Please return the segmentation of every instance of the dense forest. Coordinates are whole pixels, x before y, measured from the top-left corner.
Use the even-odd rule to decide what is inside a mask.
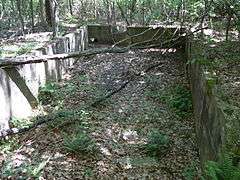
[[[65,24],[77,24],[78,26],[90,23],[103,23],[112,25],[121,24],[130,26],[133,25],[143,25],[141,26],[157,24],[175,24],[188,25],[189,27],[202,26],[206,25],[213,30],[220,30],[224,31],[227,40],[230,31],[234,30],[238,32],[240,28],[239,21],[240,17],[239,12],[239,0],[220,0],[216,1],[212,0],[205,0],[201,1],[195,0],[188,1],[178,0],[169,1],[149,0],[119,0],[115,1],[107,0],[76,1],[70,0],[63,1],[45,0],[14,1],[2,0],[0,5],[1,23],[1,28],[2,36],[8,36],[15,31],[16,35],[20,35],[35,32],[47,31],[51,27],[56,27],[60,26],[60,33]]]
[[[240,23],[240,0],[78,0],[0,0],[0,179],[163,179],[183,179],[190,180],[201,179],[224,180],[240,180]]]

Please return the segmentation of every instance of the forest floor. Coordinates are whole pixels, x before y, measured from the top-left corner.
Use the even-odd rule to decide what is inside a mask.
[[[13,139],[14,145],[14,150],[8,151],[2,156],[2,179],[24,179],[38,177],[42,179],[160,179],[174,179],[195,178],[199,172],[199,162],[191,104],[191,96],[188,83],[186,79],[183,59],[180,52],[168,51],[157,49],[132,51],[120,54],[106,54],[79,58],[61,83],[48,85],[43,89],[40,99],[44,105],[49,117],[55,119],[50,123],[46,124]],[[104,101],[91,106],[92,103],[100,99],[110,92],[114,92],[125,83],[123,88]]]

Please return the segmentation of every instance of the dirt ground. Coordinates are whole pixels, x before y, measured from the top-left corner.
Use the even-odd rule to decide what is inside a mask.
[[[61,101],[62,108],[74,110],[83,107],[94,100],[103,97],[106,93],[111,92],[119,88],[123,83],[128,82],[126,86],[98,106],[86,110],[86,118],[79,119],[82,128],[75,129],[80,123],[76,122],[61,127],[53,128],[49,128],[49,125],[44,125],[36,129],[18,137],[19,143],[15,151],[4,155],[4,167],[3,169],[6,175],[7,164],[9,167],[10,171],[14,171],[16,175],[8,176],[11,179],[22,179],[29,176],[20,167],[30,166],[34,167],[42,162],[40,179],[54,179],[58,180],[63,179],[184,179],[183,175],[187,168],[194,167],[198,172],[199,162],[195,134],[194,124],[192,115],[183,118],[179,118],[170,107],[165,104],[158,96],[157,92],[161,92],[170,87],[179,84],[188,87],[188,83],[184,74],[184,63],[180,53],[173,50],[148,49],[150,50],[132,51],[121,54],[107,54],[99,55],[78,59],[65,79],[61,84],[61,88],[65,88],[65,94]],[[88,156],[71,154],[63,148],[64,134],[73,134],[83,129],[90,134],[91,138],[96,142],[99,152],[93,154]],[[169,137],[169,147],[158,155],[158,157],[148,155],[143,147],[147,141],[147,134],[153,130],[157,130]],[[3,176],[2,179],[7,179],[7,176]],[[150,71],[145,71],[151,67]]]

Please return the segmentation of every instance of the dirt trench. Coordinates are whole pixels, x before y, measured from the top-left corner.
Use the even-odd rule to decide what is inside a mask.
[[[12,162],[18,158],[22,159],[22,164],[31,164],[46,161],[46,163],[41,174],[42,179],[184,179],[184,172],[186,175],[188,169],[194,168],[198,174],[199,168],[199,163],[193,118],[191,113],[186,116],[180,118],[167,102],[171,100],[171,96],[166,92],[173,87],[179,86],[183,86],[189,89],[188,81],[186,79],[184,71],[184,62],[182,58],[181,52],[168,51],[159,49],[144,50],[132,51],[120,54],[103,54],[77,59],[69,74],[66,75],[66,79],[61,84],[61,88],[68,88],[62,102],[64,108],[73,110],[86,105],[102,97],[108,93],[114,91],[124,83],[128,82],[125,87],[97,106],[90,109],[84,123],[84,131],[87,131],[96,143],[99,151],[97,155],[85,156],[77,156],[65,151],[63,147],[64,137],[62,131],[69,134],[81,131],[76,129],[77,124],[73,124],[59,128],[50,128],[45,125],[20,137],[19,141],[21,145],[18,149],[11,153]],[[148,134],[153,131],[158,131],[168,137],[169,143],[167,148],[162,151],[158,152],[157,156],[149,155],[144,148],[147,142]],[[72,87],[78,87],[73,90],[74,94],[70,93]],[[165,100],[161,98],[165,94]],[[145,71],[151,67],[149,71]]]

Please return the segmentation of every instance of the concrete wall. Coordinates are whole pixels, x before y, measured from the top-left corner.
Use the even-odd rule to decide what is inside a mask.
[[[172,38],[180,37],[179,36],[179,35],[184,33],[185,29],[184,28],[180,29],[176,27],[156,27],[158,28],[150,27],[128,27],[124,30],[120,27],[119,26],[97,25],[88,25],[88,37],[90,42],[93,38],[96,43],[103,44],[115,44],[116,42],[123,41],[117,45],[124,46],[131,45],[136,43],[140,43],[139,45],[156,44],[160,44]],[[174,43],[174,47],[178,47],[183,46],[185,45],[184,36],[183,38],[179,38],[179,40],[175,45]],[[164,47],[173,46],[172,42],[168,42],[170,43],[163,44]],[[146,41],[152,41],[150,42],[152,43],[147,43]],[[153,41],[150,40],[156,39]]]
[[[189,42],[186,47],[186,55],[188,59],[188,71],[191,84],[193,98],[194,118],[195,116],[196,131],[199,150],[202,167],[207,160],[217,160],[220,152],[221,152],[224,141],[225,134],[224,133],[224,128],[225,124],[224,115],[221,109],[218,105],[216,96],[215,95],[215,87],[209,85],[208,79],[203,68],[201,64],[198,60],[200,60],[201,56],[201,48],[199,48],[197,42],[196,44]]]
[[[68,67],[72,65],[75,59],[67,59],[65,60],[54,60],[43,63],[31,64],[22,65],[15,68],[9,69],[0,69],[0,131],[4,129],[8,129],[9,119],[13,117],[22,118],[26,118],[32,115],[34,106],[38,93],[39,87],[44,85],[47,81],[58,81],[62,79],[64,75],[67,71]],[[88,46],[87,33],[86,28],[81,28],[79,32],[68,34],[64,37],[59,39],[52,43],[31,53],[35,56],[40,56],[44,54],[49,54],[47,55],[62,53],[72,52],[86,49]]]

